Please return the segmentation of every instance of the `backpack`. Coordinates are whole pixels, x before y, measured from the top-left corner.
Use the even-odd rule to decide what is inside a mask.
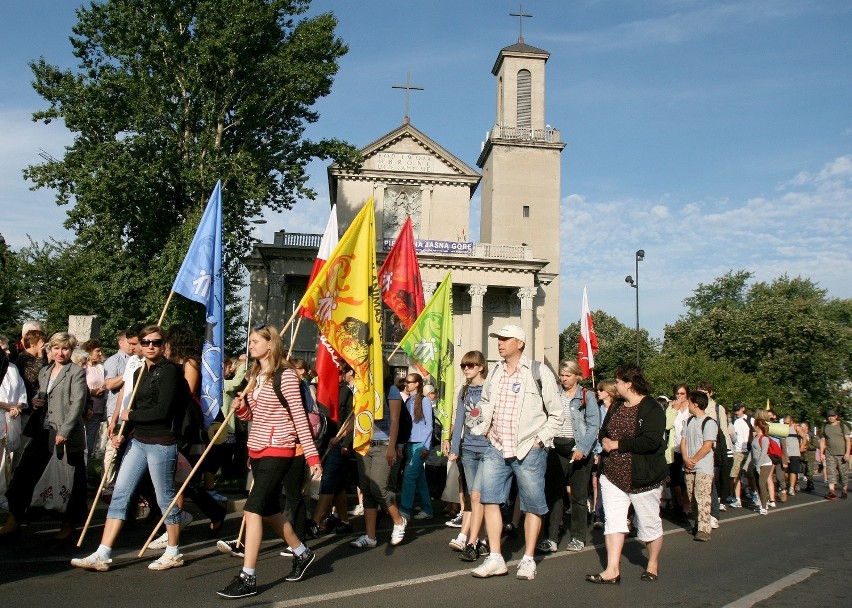
[[[769,441],[768,454],[773,464],[782,464],[783,457],[783,453],[781,445],[779,441],[772,437],[768,437]]]
[[[714,467],[721,467],[728,453],[727,442],[726,437],[721,425],[720,410],[720,405],[717,403],[715,407],[716,409],[717,436],[714,448]]]
[[[409,441],[413,425],[413,421],[410,413],[404,401],[402,401],[400,409],[400,417],[398,425],[398,433],[396,443],[401,444],[407,443]]]
[[[308,421],[311,434],[315,444],[319,444],[322,440],[328,427],[328,414],[324,413],[313,398],[310,388],[306,382],[299,381],[300,393],[302,402]],[[289,411],[289,405],[283,395],[281,388],[281,383],[283,370],[277,370],[273,377],[273,388],[283,406]]]
[[[720,426],[718,422],[714,420],[719,428],[719,432],[717,432],[717,436],[714,442],[713,453],[713,461],[714,467],[718,467],[722,465],[723,452],[724,448],[724,438],[720,436]],[[707,423],[713,419],[706,415],[701,425],[702,437]],[[691,416],[687,421],[687,426],[695,417],[696,416]],[[723,446],[720,450],[720,443]]]

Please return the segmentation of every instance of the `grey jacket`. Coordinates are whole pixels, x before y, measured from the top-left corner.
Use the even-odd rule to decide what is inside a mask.
[[[590,455],[596,446],[601,422],[600,410],[592,390],[585,390],[585,404],[583,400],[583,388],[578,385],[574,395],[570,400],[570,408],[574,435],[576,444],[573,451],[580,451],[585,458]]]
[[[521,390],[523,397],[517,422],[517,459],[523,459],[537,442],[541,441],[546,447],[552,447],[552,440],[562,425],[562,405],[556,380],[551,370],[545,365],[540,366],[542,386],[541,393],[532,372],[530,360],[523,355],[520,360],[522,383]],[[497,389],[506,369],[505,361],[500,361],[493,368],[484,384],[479,405],[482,412],[482,420],[469,430],[475,435],[486,435],[491,428],[495,405],[492,394]]]
[[[55,362],[44,367],[39,371],[39,382],[40,390],[48,393],[47,406],[47,420],[50,425],[55,428],[57,435],[67,438],[66,449],[70,452],[84,451],[86,446],[83,416],[88,392],[85,373],[84,369],[72,363],[65,364],[55,379],[49,393],[47,389]]]

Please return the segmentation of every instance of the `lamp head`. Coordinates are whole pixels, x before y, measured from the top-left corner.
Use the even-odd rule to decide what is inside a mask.
[[[632,276],[629,275],[625,277],[625,282],[631,286],[635,286],[635,282]]]
[[[636,251],[636,260],[639,261],[643,261],[644,259],[645,253],[643,249],[641,249]]]

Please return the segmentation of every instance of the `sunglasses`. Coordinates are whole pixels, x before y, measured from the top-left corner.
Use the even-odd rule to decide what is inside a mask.
[[[478,365],[475,363],[461,363],[460,366],[463,369],[468,369],[476,367]]]
[[[140,342],[141,346],[146,347],[150,346],[159,347],[163,345],[164,341],[163,339],[141,339]]]
[[[410,384],[413,383],[417,384],[420,382],[417,380],[406,380],[406,384]]]
[[[253,329],[256,331],[262,330],[266,327],[266,323],[264,322],[258,322],[253,325]]]

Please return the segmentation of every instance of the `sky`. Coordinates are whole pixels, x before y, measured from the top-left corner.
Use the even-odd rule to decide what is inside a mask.
[[[588,288],[590,307],[606,311],[631,327],[636,323],[635,293],[623,279],[636,273],[635,250],[646,251],[639,268],[640,325],[657,338],[685,312],[682,300],[731,269],[752,271],[755,280],[769,281],[785,273],[814,279],[831,297],[852,298],[852,9],[849,0],[591,0],[555,1],[529,0],[523,4],[525,43],[551,52],[547,65],[546,122],[561,131],[563,143],[561,208],[562,242],[560,327],[579,319],[583,286]],[[426,90],[411,93],[411,123],[473,168],[483,140],[496,119],[496,82],[490,71],[501,48],[515,43],[519,35],[518,3],[501,0],[407,2],[398,0],[315,0],[309,15],[332,10],[339,19],[338,35],[349,45],[330,95],[317,104],[321,119],[306,132],[310,138],[339,137],[361,148],[401,125],[405,110],[405,94],[390,87],[407,79]],[[39,149],[59,158],[72,136],[59,124],[32,123],[31,113],[46,106],[33,90],[27,62],[41,57],[64,68],[76,66],[68,39],[78,1],[32,0],[7,6],[0,55],[0,231],[13,249],[48,238],[72,238],[62,227],[65,212],[49,190],[30,191],[20,169],[39,160]],[[310,182],[319,194],[315,201],[300,201],[292,211],[267,215],[268,224],[255,228],[254,236],[268,243],[276,230],[322,233],[327,219],[328,195],[325,163],[310,164]],[[472,237],[478,236],[478,191],[471,204]]]

